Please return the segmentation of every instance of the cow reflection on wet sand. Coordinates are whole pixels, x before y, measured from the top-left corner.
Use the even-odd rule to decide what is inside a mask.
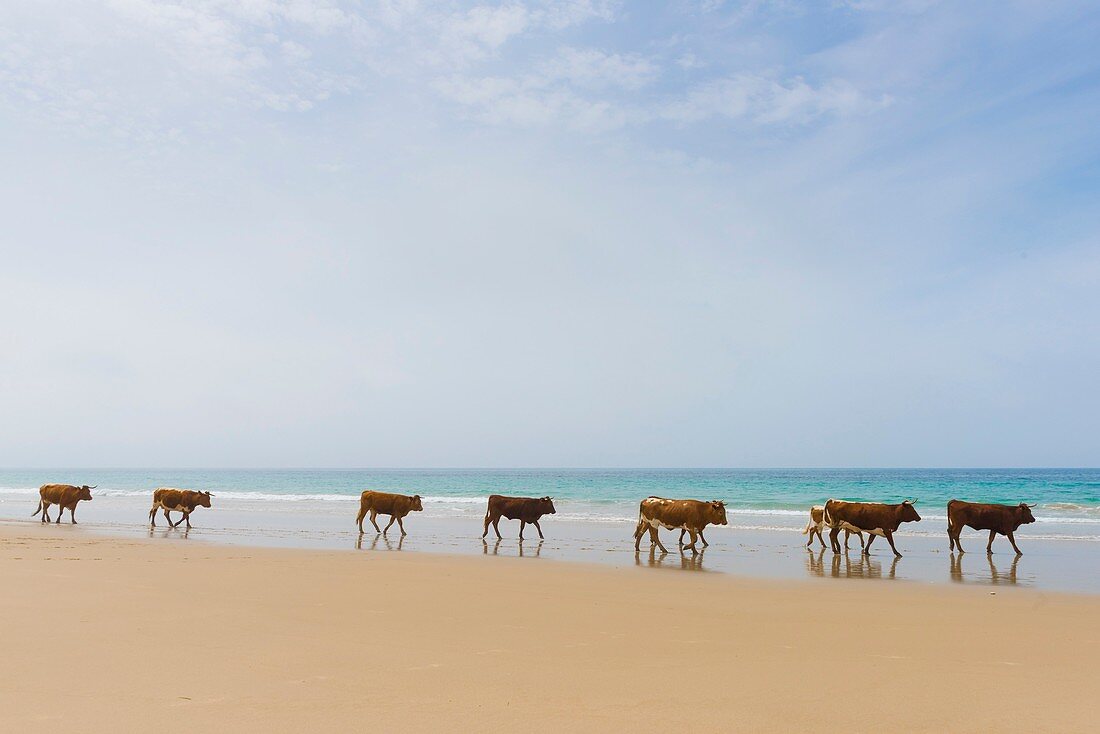
[[[392,541],[389,537],[381,534],[376,534],[370,543],[368,549],[373,550],[400,551],[404,542],[405,536],[401,535],[396,542]],[[364,549],[364,535],[360,534],[357,538],[355,546],[358,551]],[[379,546],[380,542],[385,546],[381,548]]]
[[[895,579],[900,557],[895,556],[892,560],[887,571],[883,572],[882,562],[858,551],[854,556],[848,552],[831,555],[826,570],[825,548],[815,552],[807,548],[807,569],[810,575],[817,577],[848,578],[878,578]]]
[[[988,566],[989,575],[985,576],[985,564],[969,557],[964,558],[970,569],[969,573],[963,570],[964,554],[950,553],[950,576],[952,581],[958,583],[986,583],[994,585],[1006,585],[1029,584],[1031,580],[1027,577],[1021,578],[1018,572],[1018,566],[1021,556],[1014,555],[1006,572],[996,567],[993,554],[987,554],[986,559]]]
[[[545,541],[541,539],[534,543],[529,542],[525,543],[522,539],[518,543],[518,551],[516,555],[519,557],[532,557],[536,558],[540,556],[543,545]],[[499,553],[502,543],[502,539],[498,538],[491,547],[486,540],[482,537],[483,554],[496,556],[501,554]],[[503,555],[511,555],[507,553]]]
[[[705,548],[700,550],[696,554],[690,555],[683,553],[670,554],[665,552],[659,552],[655,546],[651,546],[647,554],[637,549],[635,553],[635,565],[654,568],[666,568],[693,571],[704,571]]]

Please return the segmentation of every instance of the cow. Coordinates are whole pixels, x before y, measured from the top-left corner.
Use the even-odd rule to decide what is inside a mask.
[[[1026,504],[1012,505],[973,503],[952,499],[947,503],[947,525],[951,551],[958,550],[960,554],[964,552],[961,546],[960,535],[963,528],[967,526],[976,530],[989,530],[990,534],[987,546],[987,553],[992,553],[992,543],[998,533],[1006,536],[1018,556],[1022,554],[1015,542],[1013,533],[1022,525],[1036,522],[1030,508],[1035,506]]]
[[[86,485],[77,486],[61,484],[47,484],[40,487],[40,502],[32,517],[42,513],[41,522],[46,523],[50,522],[48,511],[51,504],[57,504],[60,509],[55,523],[59,524],[64,510],[69,509],[72,524],[77,524],[75,517],[75,510],[78,502],[83,500],[92,501],[90,490],[95,489],[97,485],[90,486]]]
[[[667,553],[658,536],[658,528],[672,529],[681,529],[681,539],[685,531],[689,533],[691,542],[689,546],[695,555],[699,552],[695,545],[697,537],[702,538],[704,548],[709,545],[702,535],[704,528],[709,524],[728,525],[724,503],[716,500],[708,502],[690,499],[669,499],[651,496],[640,502],[638,523],[634,534],[636,551],[640,549],[640,541],[648,528],[651,542]],[[681,540],[681,551],[684,547]]]
[[[870,537],[863,549],[863,553],[869,555],[869,550],[876,536],[882,536],[887,539],[896,557],[901,557],[893,541],[893,534],[903,522],[919,522],[921,519],[914,507],[914,501],[908,500],[896,505],[876,503],[848,502],[831,499],[824,505],[823,520],[824,524],[831,528],[830,543],[834,553],[841,553],[838,539],[839,531],[849,525],[869,533]]]
[[[407,535],[403,526],[402,518],[412,511],[423,511],[420,494],[411,496],[373,491],[368,490],[361,493],[360,507],[357,520],[359,532],[363,533],[363,519],[370,512],[370,522],[379,533],[385,534],[396,520],[398,522],[402,537]],[[384,529],[380,529],[375,521],[378,514],[390,515],[391,519]]]
[[[822,530],[824,526],[824,507],[815,505],[810,508],[810,519],[801,533],[810,535],[805,547],[809,548],[812,543],[813,538],[816,534],[823,549],[826,547],[822,534]],[[862,533],[859,528],[845,523],[843,528],[845,531],[845,549],[849,549],[849,542],[851,534],[855,533],[859,539],[862,549],[865,545]]]
[[[557,514],[551,497],[547,496],[539,498],[511,497],[495,495],[489,495],[482,538],[486,537],[491,523],[498,538],[502,538],[499,529],[499,521],[501,517],[511,520],[520,519],[520,526],[519,539],[523,541],[523,531],[527,523],[534,524],[538,532],[540,539],[545,539],[538,520],[545,514]]]
[[[153,500],[153,505],[149,513],[151,527],[155,527],[155,514],[158,509],[163,509],[163,514],[170,527],[175,528],[182,522],[186,522],[186,529],[192,528],[189,518],[190,514],[199,506],[210,508],[213,495],[208,491],[198,491],[169,488],[159,488],[154,491]],[[182,512],[183,517],[174,523],[170,519],[170,511]]]

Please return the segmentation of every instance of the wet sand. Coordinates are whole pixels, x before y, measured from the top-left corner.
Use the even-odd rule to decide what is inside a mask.
[[[883,539],[876,540],[870,556],[863,556],[854,537],[851,550],[837,557],[816,543],[811,551],[805,549],[806,536],[794,530],[762,530],[744,526],[744,517],[731,516],[732,526],[707,528],[706,534],[711,545],[701,556],[676,551],[676,532],[660,533],[670,554],[652,553],[644,540],[641,553],[634,553],[632,522],[599,522],[572,520],[564,513],[543,519],[545,541],[539,542],[535,528],[528,526],[524,543],[518,541],[519,522],[501,521],[503,540],[481,539],[482,523],[478,515],[440,516],[436,511],[411,514],[405,521],[410,535],[402,540],[395,526],[385,538],[372,531],[360,536],[355,526],[356,503],[351,500],[315,505],[216,500],[214,508],[195,511],[193,531],[165,528],[162,518],[152,531],[147,525],[148,498],[101,497],[79,506],[77,533],[107,534],[125,538],[154,538],[169,542],[208,541],[235,545],[371,552],[433,553],[581,562],[613,566],[730,574],[757,578],[819,580],[827,583],[839,578],[872,579],[940,585],[1020,586],[1044,590],[1100,594],[1100,543],[1094,541],[1041,539],[1041,526],[1022,528],[1016,537],[1025,555],[1017,558],[1005,538],[997,538],[992,557],[985,554],[986,534],[967,530],[962,537],[967,554],[950,554],[945,529],[938,535],[935,519],[921,522],[918,535],[905,525],[895,538],[904,557],[896,560]],[[33,503],[25,497],[0,502],[0,525],[33,526]]]
[[[331,731],[345,728],[570,731],[689,729],[693,731],[833,729],[912,731],[1084,731],[1093,729],[1093,693],[1100,674],[1100,598],[981,586],[763,581],[722,574],[648,572],[645,553],[641,568],[546,561],[550,541],[522,558],[500,558],[515,542],[502,541],[497,557],[459,557],[429,553],[337,552],[216,545],[178,536],[171,542],[105,536],[76,527],[0,524],[1,711],[8,731]]]

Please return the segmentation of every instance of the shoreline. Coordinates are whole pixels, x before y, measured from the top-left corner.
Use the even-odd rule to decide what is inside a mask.
[[[0,524],[2,642],[8,664],[0,670],[0,712],[19,731],[205,730],[325,731],[362,724],[419,731],[453,728],[605,731],[609,728],[675,726],[690,721],[694,730],[788,731],[821,723],[860,730],[879,720],[900,731],[1086,731],[1092,728],[1091,691],[1100,672],[1095,625],[1100,598],[1035,591],[991,595],[986,587],[941,587],[913,584],[813,584],[689,573],[654,573],[581,563],[530,563],[521,558],[487,559],[424,553],[360,553],[183,543]]]
[[[99,499],[78,508],[79,525],[50,526],[77,536],[153,540],[170,545],[199,541],[234,547],[349,551],[359,553],[396,553],[441,556],[510,556],[527,560],[544,559],[617,568],[636,567],[721,574],[744,578],[825,582],[841,579],[896,581],[935,586],[1013,587],[1100,595],[1100,543],[1074,540],[1040,540],[1022,533],[1016,536],[1025,554],[1017,558],[1004,538],[996,540],[992,557],[985,554],[985,535],[969,530],[962,538],[967,554],[948,553],[946,531],[942,537],[898,532],[897,541],[904,558],[895,559],[887,546],[876,544],[870,556],[863,556],[854,537],[852,550],[837,556],[815,544],[812,550],[805,549],[806,537],[793,529],[752,529],[736,525],[707,528],[710,547],[697,556],[676,551],[675,533],[661,531],[671,553],[652,552],[645,538],[639,553],[634,551],[632,523],[577,522],[551,516],[544,521],[545,541],[540,542],[534,529],[529,527],[526,541],[517,541],[518,522],[501,522],[504,539],[498,542],[491,531],[484,542],[480,536],[482,523],[476,516],[436,517],[414,512],[405,520],[409,535],[402,539],[395,526],[386,537],[370,531],[360,537],[344,507],[326,508],[325,512],[306,513],[300,508],[265,508],[258,504],[205,507],[193,515],[194,530],[166,529],[161,521],[155,530],[133,517],[148,514],[143,497],[124,503],[115,498]],[[43,525],[34,518],[14,518],[7,512],[0,514],[0,528],[32,528]]]

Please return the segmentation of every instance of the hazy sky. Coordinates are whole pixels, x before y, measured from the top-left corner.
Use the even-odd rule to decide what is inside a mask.
[[[1097,466],[1100,459],[1100,14],[1095,2],[880,0],[630,3],[572,0],[492,3],[304,0],[5,0],[0,15],[0,466]]]

